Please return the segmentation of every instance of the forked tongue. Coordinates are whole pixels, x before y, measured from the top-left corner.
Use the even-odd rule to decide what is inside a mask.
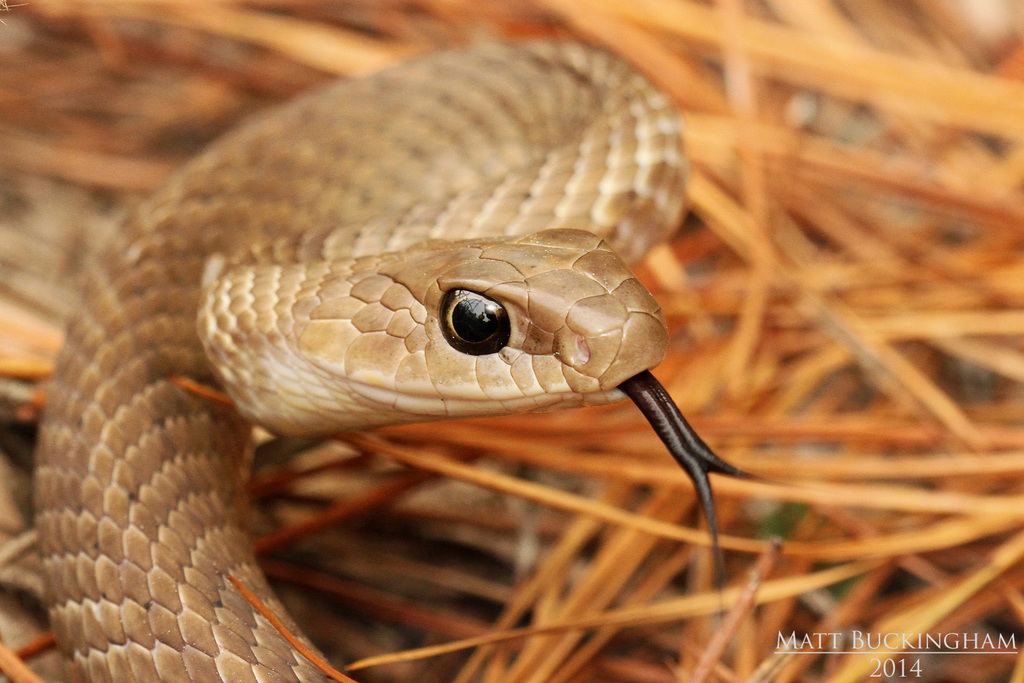
[[[708,474],[712,472],[746,478],[752,476],[719,458],[696,433],[683,416],[667,392],[649,371],[643,371],[618,386],[634,402],[651,425],[677,463],[685,470],[693,482],[699,502],[706,518],[714,554],[716,584],[722,586],[725,577],[724,559],[720,544],[714,502]]]

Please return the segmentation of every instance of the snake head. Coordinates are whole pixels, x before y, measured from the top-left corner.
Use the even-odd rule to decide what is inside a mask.
[[[625,397],[617,387],[628,378],[661,362],[669,339],[659,306],[626,265],[603,241],[586,231],[549,230],[522,237],[448,242],[424,241],[399,252],[308,266],[244,266],[228,269],[208,285],[200,313],[199,331],[222,382],[244,415],[278,433],[324,434],[348,429],[458,417],[479,416],[613,402]]]

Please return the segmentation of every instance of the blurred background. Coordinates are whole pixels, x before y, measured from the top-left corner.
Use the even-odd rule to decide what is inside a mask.
[[[652,682],[695,681],[1024,681],[1024,409],[1024,5],[1011,0],[220,0],[10,0],[0,4],[0,639],[47,681],[66,680],[49,642],[31,533],[30,477],[35,426],[64,317],[76,309],[76,273],[124,210],[159,185],[171,171],[245,116],[338,77],[357,77],[433,50],[485,40],[577,37],[619,53],[656,81],[687,115],[691,211],[672,243],[655,251],[638,271],[663,306],[673,337],[671,355],[655,373],[718,454],[758,477],[748,481],[714,479],[730,586],[743,587],[761,570],[730,631],[720,617],[738,598],[715,590],[704,528],[688,482],[632,406],[396,429],[321,445],[265,440],[250,492],[258,504],[250,519],[267,567],[298,621],[338,666],[371,657],[408,654],[351,672],[359,681]],[[944,653],[854,654],[856,633],[960,634]],[[408,650],[447,643],[466,646],[431,656]],[[780,552],[769,551],[772,536],[785,539]]]

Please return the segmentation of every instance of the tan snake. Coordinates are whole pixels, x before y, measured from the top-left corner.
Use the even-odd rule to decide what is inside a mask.
[[[627,268],[679,223],[686,170],[678,114],[664,96],[619,58],[572,42],[487,45],[437,55],[299,99],[242,127],[199,156],[130,216],[92,268],[52,381],[38,455],[35,496],[52,626],[75,681],[320,681],[324,676],[291,648],[226,579],[233,575],[283,615],[259,570],[239,512],[253,420],[280,434],[324,434],[396,423],[605,403],[631,395],[693,478],[713,531],[707,471],[737,473],[700,443],[647,370],[664,358],[668,337],[659,306]],[[169,381],[175,375],[223,387],[235,401],[237,412],[196,396]]]

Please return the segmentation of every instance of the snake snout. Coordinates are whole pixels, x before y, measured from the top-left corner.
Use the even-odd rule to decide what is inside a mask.
[[[596,380],[601,390],[614,388],[625,379],[657,365],[665,356],[668,338],[665,324],[657,309],[634,310],[612,293],[580,300],[571,307],[564,327],[556,333],[554,354],[561,362],[583,375]]]

